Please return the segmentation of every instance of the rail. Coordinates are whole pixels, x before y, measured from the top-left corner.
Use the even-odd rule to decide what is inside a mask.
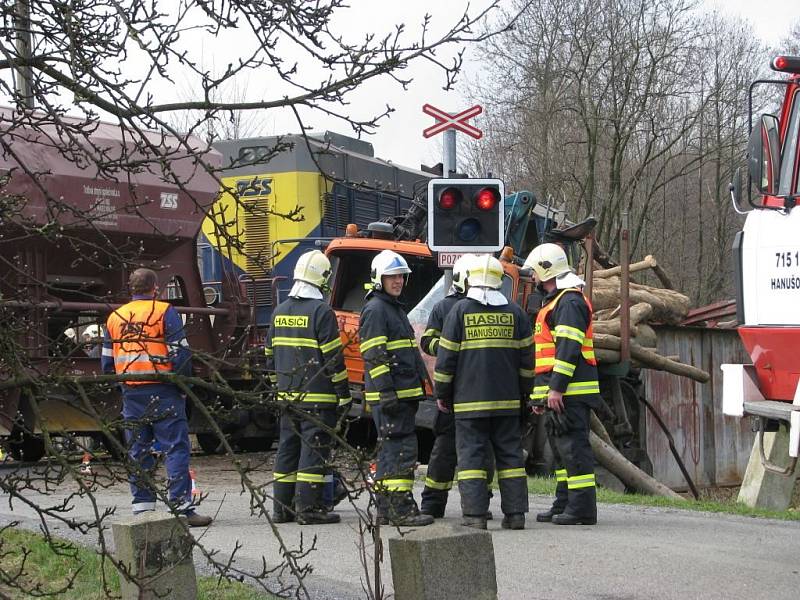
[[[0,307],[7,308],[25,308],[30,309],[35,308],[59,312],[90,311],[109,312],[124,305],[121,303],[102,303],[59,301],[48,301],[36,302],[26,301],[8,300],[6,301],[0,301]],[[174,306],[177,312],[183,314],[215,315],[222,316],[226,316],[230,314],[230,310],[222,308]]]

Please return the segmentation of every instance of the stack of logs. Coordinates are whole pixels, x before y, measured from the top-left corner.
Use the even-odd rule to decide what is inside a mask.
[[[629,282],[630,354],[634,366],[671,372],[704,383],[709,380],[709,374],[701,369],[679,362],[676,357],[662,356],[656,352],[657,338],[651,323],[679,324],[686,316],[690,307],[690,301],[688,297],[672,289],[660,288]],[[621,299],[620,267],[593,272],[592,302],[594,310],[594,320],[593,324],[595,353],[600,363],[620,363],[621,333],[620,307]],[[652,269],[664,284],[671,285],[668,278],[653,257],[648,255],[645,259],[629,266],[629,273]]]

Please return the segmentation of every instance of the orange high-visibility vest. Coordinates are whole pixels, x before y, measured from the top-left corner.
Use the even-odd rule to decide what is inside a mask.
[[[107,320],[107,329],[113,345],[113,355],[116,374],[146,374],[168,372],[172,372],[172,365],[166,342],[164,324],[164,314],[171,304],[154,300],[134,300],[114,311]],[[143,381],[126,381],[126,385],[136,385],[158,383],[158,381]]]
[[[538,375],[552,371],[555,364],[556,348],[552,331],[547,322],[548,316],[555,308],[561,297],[568,292],[582,293],[578,288],[569,288],[562,291],[539,311],[536,319],[534,331],[535,359],[535,374]],[[593,347],[592,306],[588,298],[584,297],[589,309],[589,325],[585,333],[581,348],[581,353],[584,359],[591,365],[597,365]]]

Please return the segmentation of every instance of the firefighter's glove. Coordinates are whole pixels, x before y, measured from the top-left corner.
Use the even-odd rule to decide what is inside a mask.
[[[400,401],[395,391],[393,390],[388,390],[386,391],[381,391],[379,395],[380,397],[380,407],[384,415],[388,417],[393,417],[399,415],[400,411]]]
[[[549,432],[556,436],[564,436],[569,430],[569,424],[568,419],[565,413],[557,413],[552,410],[548,410],[545,415],[546,421],[546,427]]]

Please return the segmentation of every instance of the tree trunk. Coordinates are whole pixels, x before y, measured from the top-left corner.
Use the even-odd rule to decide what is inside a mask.
[[[680,500],[686,499],[655,479],[645,473],[628,460],[612,446],[602,440],[595,432],[591,430],[590,439],[592,449],[599,463],[629,487],[639,492]]]

